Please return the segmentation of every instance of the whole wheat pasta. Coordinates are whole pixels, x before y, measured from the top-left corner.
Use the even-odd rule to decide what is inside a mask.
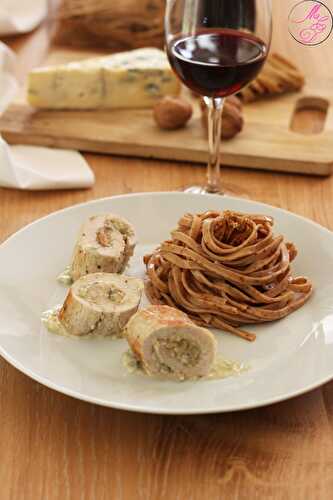
[[[283,318],[302,306],[312,294],[313,286],[307,277],[292,277],[290,264],[297,257],[297,251],[293,243],[286,243],[282,235],[273,235],[273,219],[262,215],[244,214],[229,211],[221,212],[211,211],[201,214],[186,214],[178,221],[178,226],[171,234],[171,239],[164,242],[151,254],[144,257],[147,270],[146,292],[152,304],[162,304],[175,307],[187,313],[197,325],[215,327],[231,333],[250,341],[256,340],[255,334],[239,329],[241,325],[269,322]]]

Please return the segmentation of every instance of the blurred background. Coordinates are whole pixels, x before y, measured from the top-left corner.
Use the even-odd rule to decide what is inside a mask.
[[[89,48],[97,47],[118,50],[150,45],[162,47],[164,43],[163,21],[166,0],[48,0],[49,19],[53,34],[53,44]],[[297,4],[299,0],[273,0],[273,20],[274,26],[272,47],[296,62],[307,76],[322,78],[331,77],[329,65],[324,62],[330,57],[333,46],[333,40],[332,36],[322,44],[312,47],[305,46],[295,41],[288,32],[288,18],[292,8]],[[333,12],[333,0],[325,0],[325,5]],[[310,70],[313,61],[314,73]],[[320,66],[320,75],[316,72]]]

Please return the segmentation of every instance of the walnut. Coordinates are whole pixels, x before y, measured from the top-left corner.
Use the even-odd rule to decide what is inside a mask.
[[[174,130],[178,129],[186,125],[186,124],[192,116],[193,112],[193,109],[191,104],[182,98],[178,97],[174,97],[166,96],[158,102],[156,104],[153,111],[153,115],[155,120],[157,124],[161,129]]]
[[[223,112],[222,127],[222,133],[221,135],[223,139],[230,139],[239,133],[243,129],[244,121],[242,111],[242,104],[239,98],[235,96],[231,96],[226,99]],[[205,129],[207,130],[208,126],[208,110],[206,105],[203,99],[201,99],[200,103],[202,114],[202,122]]]

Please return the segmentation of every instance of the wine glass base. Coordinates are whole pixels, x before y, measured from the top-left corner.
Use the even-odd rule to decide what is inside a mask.
[[[201,186],[192,186],[182,189],[185,193],[202,195],[203,194],[211,194],[224,195],[243,198],[250,199],[249,193],[244,189],[232,184],[224,183],[221,191],[212,192],[207,189],[207,187]]]

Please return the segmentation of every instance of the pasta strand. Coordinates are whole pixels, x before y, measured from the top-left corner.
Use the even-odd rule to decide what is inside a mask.
[[[153,304],[165,304],[179,309],[187,313],[193,321],[199,325],[215,327],[238,336],[249,341],[255,340],[256,335],[239,328],[243,325],[274,321],[283,318],[299,308],[310,298],[313,288],[311,281],[304,277],[292,277],[290,264],[298,254],[294,244],[285,242],[283,236],[274,236],[273,231],[274,222],[272,218],[255,214],[244,214],[229,211],[221,212],[210,211],[202,214],[186,214],[179,220],[177,229],[171,232],[171,240],[165,241],[150,255],[143,257],[147,270],[146,292],[149,299]]]

